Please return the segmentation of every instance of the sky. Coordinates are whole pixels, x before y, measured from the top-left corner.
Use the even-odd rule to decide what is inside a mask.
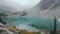
[[[0,6],[6,6],[7,8],[11,8],[12,10],[12,8],[16,10],[23,11],[25,10],[33,7],[41,1],[42,0],[0,0]]]

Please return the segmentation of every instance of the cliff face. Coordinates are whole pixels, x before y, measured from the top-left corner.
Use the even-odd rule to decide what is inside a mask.
[[[31,16],[29,17],[33,17],[46,18],[53,18],[55,16],[58,18],[60,18],[60,14],[59,16],[60,12],[60,0],[42,0],[39,4],[32,8],[28,10],[25,10],[30,12],[30,14],[26,17]]]
[[[42,0],[38,5],[41,10],[45,10],[49,8],[55,1],[53,0]]]

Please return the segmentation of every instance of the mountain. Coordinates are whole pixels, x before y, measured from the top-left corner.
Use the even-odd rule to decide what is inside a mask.
[[[41,2],[34,7],[28,10],[25,11],[30,12],[27,16],[28,17],[33,17],[46,18],[53,18],[55,15],[59,20],[60,16],[60,0],[42,0]]]

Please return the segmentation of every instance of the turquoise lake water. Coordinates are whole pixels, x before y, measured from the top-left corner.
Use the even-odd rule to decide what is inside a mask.
[[[41,18],[7,18],[6,21],[7,23],[13,26],[17,26],[23,23],[24,24],[29,24],[27,25],[32,24],[33,24],[39,27],[41,28],[39,29],[46,29],[44,30],[52,28],[54,24],[54,20],[53,19]],[[59,31],[60,27],[60,22],[57,21],[57,28]]]

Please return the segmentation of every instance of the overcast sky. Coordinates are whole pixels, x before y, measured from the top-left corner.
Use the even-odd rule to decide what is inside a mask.
[[[40,2],[42,0],[0,0],[0,6],[3,6],[1,5],[6,6],[11,8],[15,8],[17,10],[23,11],[22,10],[31,8]]]

